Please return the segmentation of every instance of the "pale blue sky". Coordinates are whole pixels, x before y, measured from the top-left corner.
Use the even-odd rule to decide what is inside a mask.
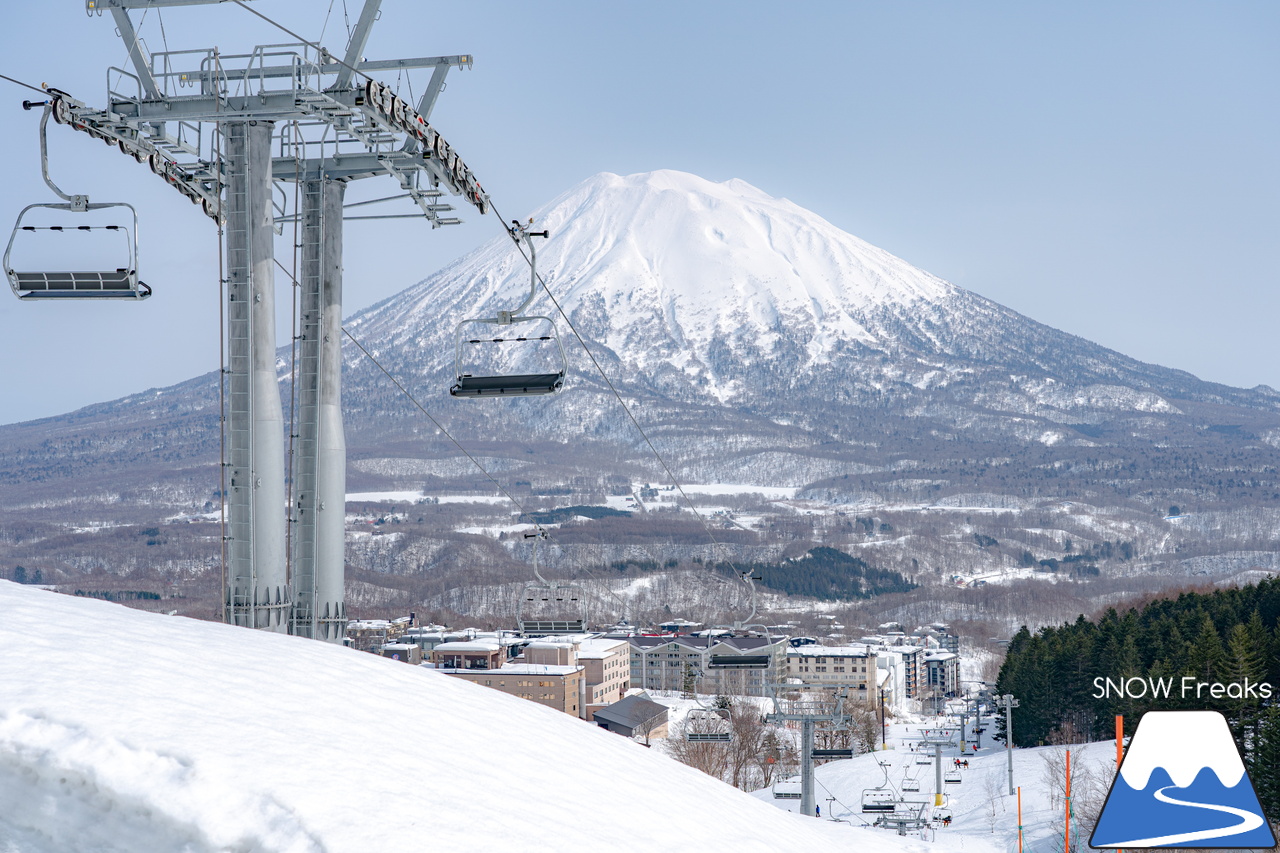
[[[1279,194],[1280,7],[1270,3],[867,3],[647,2],[437,3],[385,0],[368,58],[473,53],[475,69],[453,73],[433,119],[510,218],[525,213],[594,173],[680,168],[718,181],[736,177],[815,211],[837,225],[931,272],[1047,323],[1137,357],[1233,385],[1280,384],[1280,342],[1272,330],[1280,301],[1276,269]],[[216,238],[212,223],[145,169],[84,135],[55,127],[51,141],[54,176],[67,189],[140,207],[143,277],[157,292],[146,304],[28,305],[0,296],[0,423],[45,416],[195,376],[217,368]],[[60,87],[95,105],[104,103],[104,67],[126,63],[109,18],[86,18],[81,0],[52,0],[9,9],[0,40],[0,73]],[[347,224],[346,312],[390,296],[497,233],[497,221],[464,212],[465,225],[433,231],[418,223]],[[232,4],[166,11],[149,13],[141,31],[153,50],[218,46],[225,54],[290,40]],[[0,185],[0,224],[7,227],[23,204],[54,200],[39,180],[35,113],[17,106],[32,93],[0,81],[6,128],[0,146],[7,173]],[[254,0],[254,7],[311,38],[319,37],[328,0]],[[346,44],[342,0],[334,0],[324,41],[337,52]],[[387,179],[365,181],[352,195],[389,195],[395,188]],[[345,0],[353,22],[360,0]]]

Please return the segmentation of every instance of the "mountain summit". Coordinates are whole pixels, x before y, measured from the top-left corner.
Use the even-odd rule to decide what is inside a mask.
[[[968,403],[1021,415],[1096,407],[1145,412],[1172,412],[1170,397],[1244,401],[1233,389],[1206,384],[1183,372],[1147,365],[1041,324],[917,268],[837,228],[815,214],[736,179],[718,184],[677,170],[621,176],[602,172],[535,212],[536,227],[549,229],[551,238],[539,245],[538,265],[551,291],[616,379],[631,390],[686,402],[730,403],[773,413],[797,407],[787,400],[816,394],[824,403],[882,404],[921,399],[920,393],[955,388]],[[419,284],[351,320],[357,335],[400,348],[402,356],[442,384],[453,367],[455,322],[518,305],[528,287],[528,266],[509,240],[500,236]],[[541,292],[529,311],[554,315],[556,309]],[[505,370],[529,370],[520,356],[506,350]],[[591,367],[585,359],[573,360],[580,377]]]

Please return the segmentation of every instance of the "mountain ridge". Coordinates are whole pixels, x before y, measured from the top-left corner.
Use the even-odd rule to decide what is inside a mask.
[[[668,481],[646,443],[652,440],[680,481],[793,487],[798,501],[832,509],[829,520],[794,522],[793,509],[765,506],[754,559],[769,560],[827,543],[917,581],[959,567],[1054,572],[1070,548],[1098,555],[1104,572],[1201,571],[1206,564],[1233,566],[1276,550],[1269,533],[1280,507],[1280,394],[1203,382],[1185,371],[1147,364],[1037,322],[843,233],[822,218],[737,180],[717,183],[670,170],[633,176],[596,175],[539,209],[534,226],[552,233],[539,247],[539,270],[648,436],[643,439],[561,322],[571,373],[565,392],[549,397],[481,401],[450,398],[459,320],[515,307],[528,291],[528,266],[508,237],[495,238],[409,288],[350,317],[345,328],[492,473],[542,511],[628,493],[635,483]],[[152,528],[157,519],[216,511],[219,449],[217,373],[48,419],[0,428],[0,503],[13,521],[0,522],[0,553],[31,566],[95,566],[84,526],[49,511]],[[343,346],[349,489],[487,495],[493,489],[358,348]],[[436,573],[445,589],[462,588],[476,560],[503,560],[520,549],[457,531],[476,528],[443,512],[408,541],[378,537],[352,552],[374,572]],[[945,523],[929,513],[948,506],[990,510],[988,527],[964,513]],[[185,568],[217,559],[214,547],[192,542],[179,561]],[[875,515],[895,533],[859,532],[845,515]],[[495,366],[521,373],[537,361],[508,349]],[[631,557],[629,540],[605,543],[609,561]],[[1195,508],[1194,516],[1175,523],[1162,520],[1171,505]],[[281,392],[288,395],[289,351],[280,349]],[[662,559],[693,559],[683,538]],[[531,309],[552,315],[545,292]]]

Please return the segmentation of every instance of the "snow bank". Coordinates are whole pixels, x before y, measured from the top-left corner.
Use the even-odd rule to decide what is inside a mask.
[[[0,759],[0,850],[26,853],[147,850],[358,851],[380,848],[522,851],[691,849],[751,851],[845,851],[855,842],[864,853],[906,850],[906,839],[791,816],[628,740],[544,707],[418,667],[308,640],[159,615],[0,581]]]

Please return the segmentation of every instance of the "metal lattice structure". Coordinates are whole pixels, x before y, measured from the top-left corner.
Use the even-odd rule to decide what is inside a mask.
[[[107,106],[95,108],[53,88],[45,117],[107,143],[148,168],[225,229],[226,338],[224,498],[226,505],[224,612],[227,622],[340,642],[345,626],[343,546],[346,460],[341,409],[341,245],[345,186],[349,181],[382,175],[395,180],[401,193],[378,201],[407,198],[433,228],[460,222],[442,196],[458,195],[483,215],[490,201],[469,167],[428,120],[450,68],[470,68],[469,54],[370,61],[361,59],[382,0],[366,0],[341,60],[320,45],[304,42],[256,46],[246,53],[222,53],[217,47],[149,53],[132,25],[130,10],[211,4],[226,0],[85,0],[89,15],[110,15],[129,51],[131,69],[108,68]],[[292,498],[286,510],[284,423],[275,360],[274,237],[286,220],[299,222],[302,253],[300,359],[295,381],[299,412]],[[431,68],[431,80],[415,106],[373,75]],[[297,184],[298,209],[291,210],[283,184]]]
[[[774,711],[766,716],[766,722],[775,725],[798,721],[801,725],[801,802],[800,809],[802,814],[815,817],[814,766],[814,742],[815,728],[818,723],[826,723],[834,730],[847,730],[852,724],[852,716],[845,710],[848,688],[846,684],[809,682],[802,685],[795,685],[797,697],[785,703],[779,694],[791,685],[771,685]],[[807,691],[824,688],[834,691],[830,698],[820,698]]]

